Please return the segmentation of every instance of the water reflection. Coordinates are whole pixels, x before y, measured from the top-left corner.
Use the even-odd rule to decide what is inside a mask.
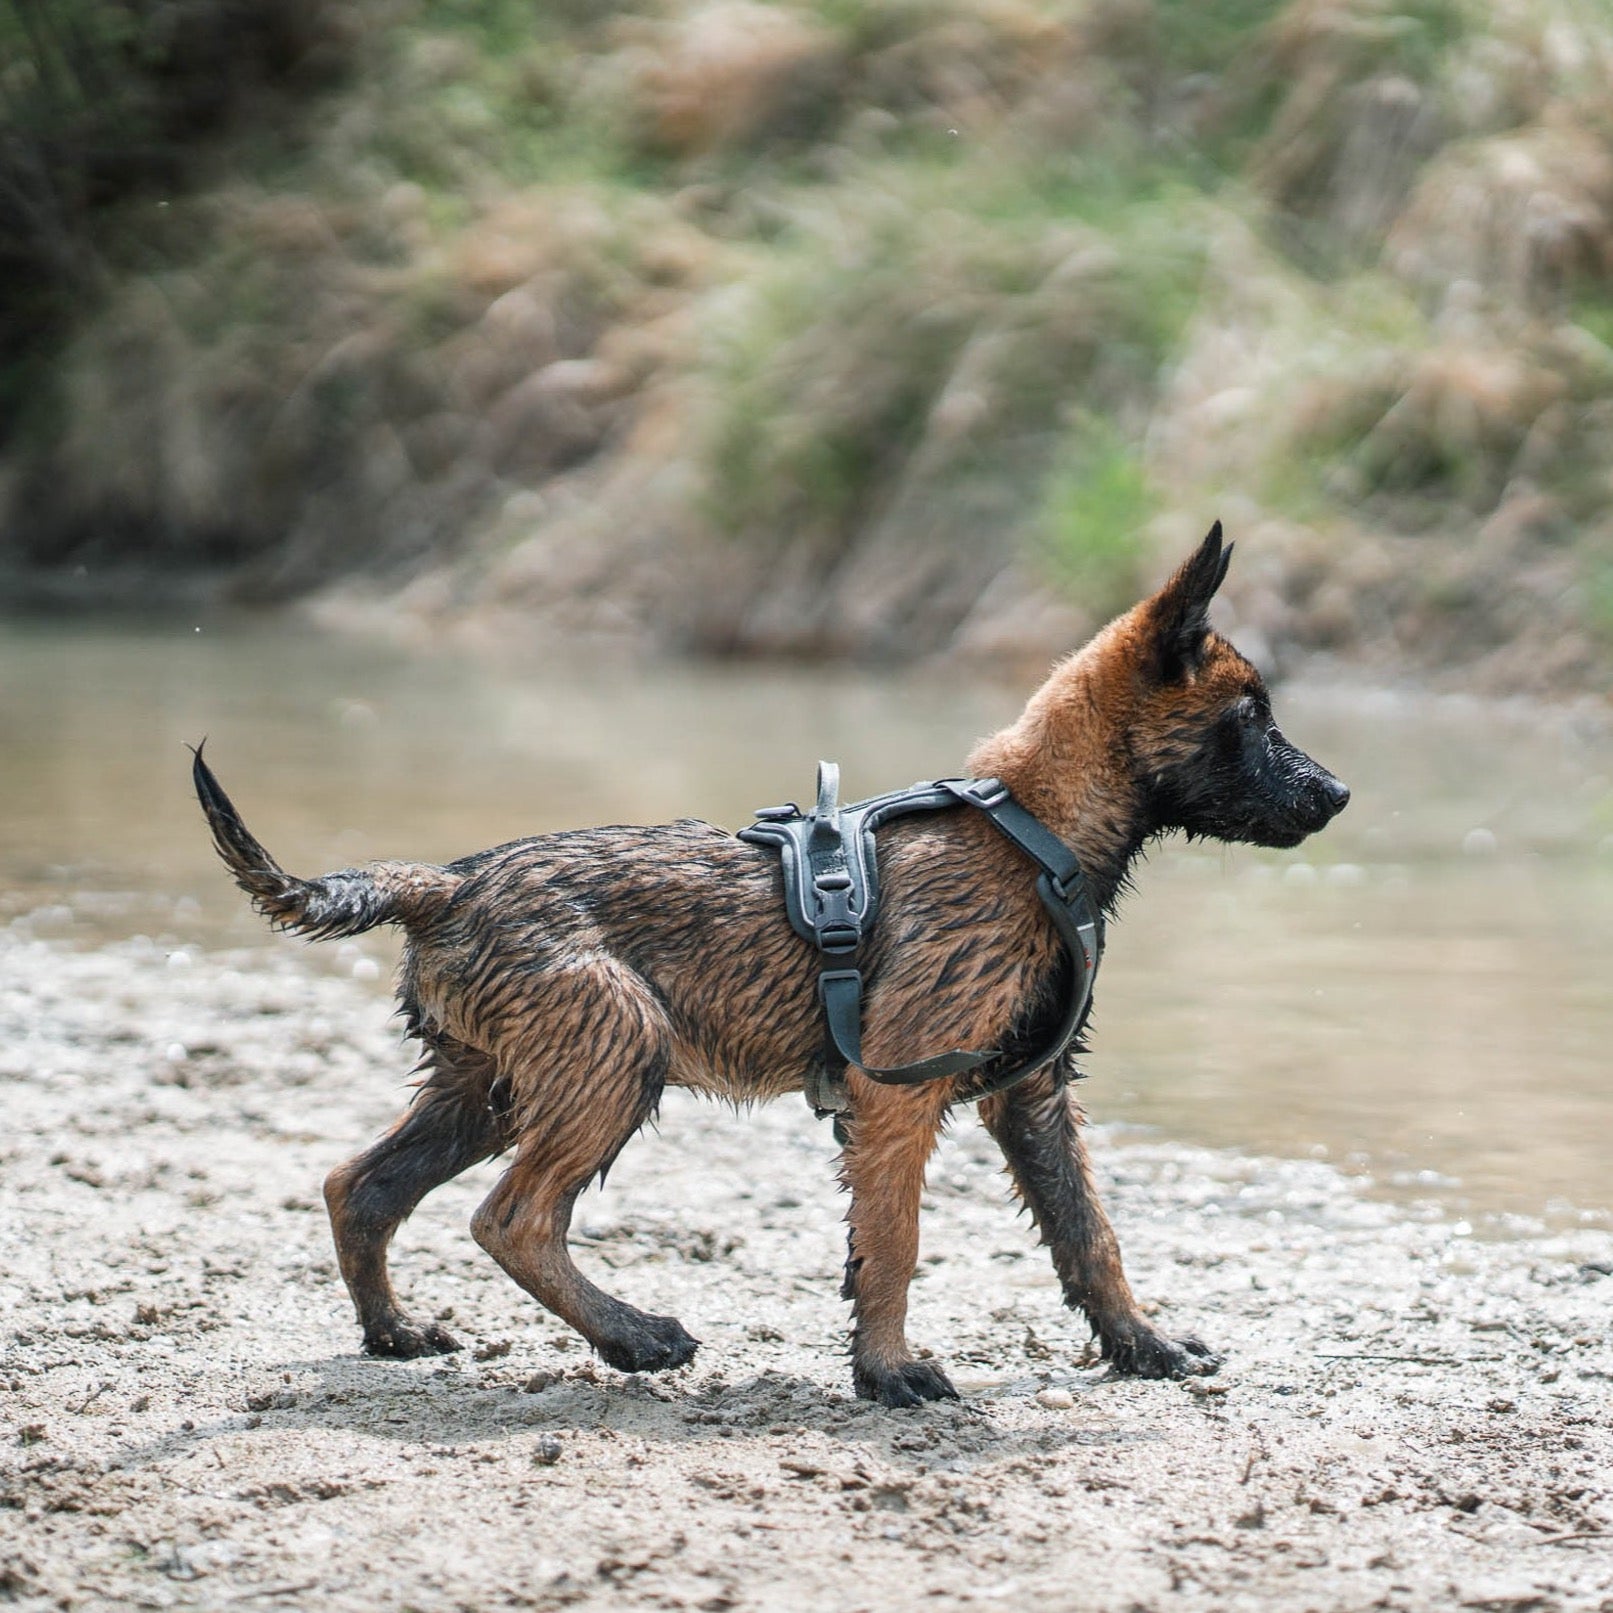
[[[1603,731],[1556,716],[1289,690],[1278,702],[1288,730],[1353,786],[1347,814],[1299,854],[1167,846],[1155,853],[1115,929],[1101,987],[1088,1095],[1094,1114],[1209,1142],[1358,1163],[1391,1192],[1443,1192],[1484,1209],[1539,1213],[1554,1202],[1613,1209],[1607,1048],[1613,1044],[1613,745]],[[0,625],[0,919],[83,941],[144,931],[177,944],[274,946],[216,868],[189,792],[184,743],[209,733],[212,760],[254,826],[289,868],[312,872],[381,854],[443,858],[518,835],[584,823],[699,815],[737,826],[754,807],[807,792],[818,755],[841,761],[848,794],[872,792],[958,767],[972,739],[1014,714],[1024,690],[955,672],[886,677],[785,669],[519,665],[333,640],[289,624],[186,621],[136,627],[31,622]],[[314,966],[375,975],[384,939],[310,953]]]

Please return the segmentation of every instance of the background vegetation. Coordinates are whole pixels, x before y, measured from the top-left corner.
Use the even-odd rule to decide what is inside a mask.
[[[700,650],[866,655],[1046,653],[1118,606],[1217,513],[1245,540],[1232,603],[1243,635],[1280,669],[1321,654],[1500,688],[1606,686],[1613,661],[1613,249],[1613,15],[1593,0],[798,0],[526,0],[0,0],[0,544],[13,584],[85,597],[221,586],[252,600],[334,588],[432,618],[470,613]]]

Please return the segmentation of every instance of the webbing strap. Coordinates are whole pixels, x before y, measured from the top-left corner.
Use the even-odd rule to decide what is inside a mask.
[[[1044,870],[1037,890],[1065,941],[1070,945],[1079,969],[1084,966],[1088,999],[1103,945],[1102,914],[1092,901],[1077,856],[1064,842],[1016,800],[998,779],[976,781],[942,780],[940,786],[982,811],[995,826]]]
[[[999,1055],[996,1050],[975,1052],[957,1049],[894,1067],[872,1066],[861,1054],[860,1031],[862,978],[857,968],[824,970],[819,977],[819,996],[825,1010],[829,1040],[842,1059],[883,1084],[917,1084],[958,1075],[977,1068]]]

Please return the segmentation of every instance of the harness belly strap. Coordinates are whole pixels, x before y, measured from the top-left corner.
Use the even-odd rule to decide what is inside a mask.
[[[757,812],[757,822],[738,834],[744,841],[777,847],[781,855],[786,909],[793,928],[824,955],[818,992],[825,1011],[826,1041],[823,1064],[809,1072],[805,1094],[819,1116],[842,1116],[850,1107],[844,1071],[851,1064],[883,1084],[914,1084],[966,1074],[1001,1057],[1000,1051],[953,1050],[894,1067],[869,1066],[862,1057],[860,1037],[862,978],[855,955],[876,922],[879,896],[874,834],[894,817],[967,805],[979,810],[1042,870],[1036,889],[1072,959],[1072,987],[1064,1018],[1052,1042],[1026,1061],[985,1077],[965,1097],[970,1102],[1010,1087],[1059,1056],[1084,1025],[1103,942],[1102,918],[1092,903],[1075,854],[995,780],[943,779],[843,807],[838,803],[839,771],[834,764],[820,761],[816,807],[804,814],[794,803]]]

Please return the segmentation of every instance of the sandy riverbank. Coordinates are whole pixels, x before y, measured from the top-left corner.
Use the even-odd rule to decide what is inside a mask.
[[[1382,1204],[1330,1167],[1098,1137],[1098,1152],[1135,1285],[1173,1330],[1201,1334],[1228,1356],[1219,1380],[1190,1385],[1114,1382],[1083,1360],[1084,1327],[1060,1310],[1046,1261],[1012,1211],[988,1138],[964,1116],[933,1171],[912,1333],[950,1366],[965,1403],[895,1414],[851,1400],[836,1287],[842,1250],[830,1137],[793,1101],[744,1118],[678,1099],[581,1211],[580,1261],[629,1300],[678,1315],[705,1344],[694,1366],[667,1379],[630,1380],[601,1366],[491,1266],[464,1229],[492,1168],[443,1189],[399,1237],[397,1276],[420,1312],[453,1315],[465,1352],[407,1365],[362,1359],[317,1199],[321,1175],[390,1118],[408,1061],[372,992],[313,968],[297,953],[171,956],[147,944],[76,952],[0,931],[0,1430],[0,1599],[24,1608],[486,1609],[524,1607],[874,1610],[996,1604],[1054,1609],[1613,1609],[1613,1277],[1613,1237],[1602,1229],[1484,1244],[1459,1223]]]

